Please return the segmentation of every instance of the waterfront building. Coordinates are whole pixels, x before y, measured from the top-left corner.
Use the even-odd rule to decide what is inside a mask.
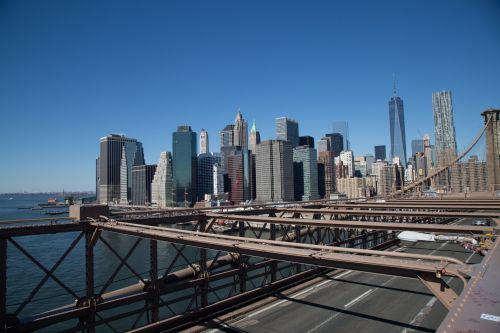
[[[396,90],[394,86],[394,95],[390,98],[389,103],[390,138],[391,142],[390,150],[391,155],[391,160],[398,156],[401,161],[403,165],[406,166],[407,159],[406,142],[405,129],[404,112],[403,101],[400,97],[396,95]]]
[[[253,154],[255,154],[257,145],[260,144],[260,132],[256,129],[256,125],[254,120],[250,133],[250,137],[249,139],[250,143],[249,147]]]
[[[234,144],[234,126],[233,124],[229,124],[224,127],[220,134],[220,145],[221,149],[222,147],[233,146]]]
[[[99,195],[98,199],[99,203],[106,204],[112,201],[116,203],[121,201],[127,203],[131,200],[132,184],[132,167],[136,165],[144,165],[144,154],[142,144],[135,139],[126,137],[125,135],[111,134],[100,139],[99,174]]]
[[[314,139],[313,137],[309,136],[300,136],[299,139],[299,146],[307,146],[310,148],[315,148]]]
[[[95,182],[96,180],[95,186],[96,196],[96,200],[99,201],[100,195],[99,191],[100,189],[100,157],[97,157],[96,160],[96,177]]]
[[[343,135],[339,133],[329,133],[324,136],[329,140],[330,151],[334,152],[334,156],[339,156],[340,152],[344,150],[344,142]]]
[[[350,150],[345,150],[341,152],[340,153],[340,161],[342,161],[342,165],[346,166],[347,168],[347,177],[353,177],[355,168],[354,167],[354,159],[353,152]],[[344,177],[339,177],[342,178]]]
[[[132,171],[132,205],[139,205],[143,206],[151,203],[151,186],[156,170],[157,165],[141,165],[137,166],[133,166]]]
[[[161,152],[159,161],[157,165],[156,169],[151,185],[151,204],[162,208],[175,206],[175,192],[173,176],[173,167],[172,156],[170,152]]]
[[[298,122],[292,119],[284,117],[277,117],[276,120],[276,140],[288,141],[288,142],[292,143],[292,148],[298,147],[299,143],[299,135]]]
[[[207,154],[210,152],[209,149],[209,139],[208,132],[204,129],[202,129],[200,133],[200,150],[199,154]]]
[[[128,169],[127,165],[126,150],[124,145],[122,148],[122,155],[120,163],[120,199],[119,203],[122,205],[127,205],[129,204],[128,197],[128,188],[129,178],[127,177],[127,173]]]
[[[178,205],[183,206],[188,206],[194,204],[196,200],[197,190],[197,158],[196,154],[197,148],[197,133],[192,131],[190,126],[183,125],[177,127],[177,131],[173,133],[173,176],[176,196],[175,199]]]
[[[337,133],[342,135],[343,142],[342,149],[338,151],[336,156],[338,156],[338,153],[342,150],[349,150],[350,148],[349,134],[348,127],[348,122],[344,121],[334,121],[333,124],[332,129],[333,129],[332,133]]]
[[[293,170],[293,152],[292,145],[289,141],[275,140],[262,141],[257,147],[256,156],[256,200],[260,202],[274,202],[293,201],[294,197]]]
[[[246,120],[244,120],[242,115],[240,111],[238,111],[235,120],[235,124],[233,130],[233,145],[241,147],[242,150],[248,150],[248,126]]]
[[[306,201],[319,199],[318,190],[318,180],[317,154],[315,149],[306,145],[304,146],[300,146],[293,149],[293,161],[294,183],[294,197],[296,201]]]
[[[457,156],[457,148],[454,123],[453,114],[452,96],[451,91],[441,91],[432,93],[432,101],[434,120],[435,144],[436,164],[437,168],[445,167],[453,161]],[[451,183],[449,172],[445,172],[438,178],[438,182],[436,185],[441,188],[447,188]]]
[[[214,192],[214,183],[213,169],[215,164],[220,164],[221,159],[220,154],[210,153],[207,153],[198,155],[197,168],[197,201],[203,200],[206,194],[218,194]]]
[[[454,192],[458,192],[462,193],[467,192],[479,192],[488,191],[487,168],[486,161],[480,161],[477,156],[473,155],[466,162],[458,162],[451,168],[452,182],[451,190]]]
[[[318,190],[320,198],[329,198],[332,193],[333,195],[336,191],[336,178],[335,157],[333,152],[329,151],[318,152]]]
[[[375,161],[379,160],[383,161],[386,160],[386,146],[384,145],[376,145],[378,146],[374,146],[374,157]]]

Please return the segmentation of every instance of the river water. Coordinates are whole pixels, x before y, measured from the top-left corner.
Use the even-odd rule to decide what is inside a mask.
[[[8,241],[7,274],[7,313],[15,314],[21,318],[53,309],[74,302],[76,297],[70,294],[59,284],[49,277],[40,290],[31,295],[32,291],[44,278],[46,274],[12,243]],[[51,270],[53,266],[65,252],[73,241],[79,237],[79,232],[63,233],[16,237],[13,240],[41,263],[47,270]],[[78,296],[85,296],[85,262],[84,237],[82,237],[73,249],[57,268],[54,272],[55,276]],[[45,214],[46,210],[18,209],[36,206],[40,203],[46,203],[50,195],[38,194],[24,194],[22,195],[0,195],[0,220],[43,218],[51,216]],[[120,261],[108,248],[103,242],[99,241],[96,245],[94,251],[95,291],[100,293],[103,287],[119,265]],[[127,261],[134,270],[144,278],[148,278],[149,264],[149,240],[142,240]],[[102,236],[118,254],[124,258],[138,238],[104,231]],[[175,257],[175,250],[172,245],[164,242],[158,242],[158,260],[159,274],[162,275]],[[109,291],[139,282],[139,278],[126,268],[122,267],[109,286],[104,290]],[[187,260],[192,261],[199,260],[199,250],[187,247],[182,251]],[[184,268],[188,265],[183,258],[179,258],[174,265],[174,270]],[[26,306],[19,310],[26,299],[30,299]],[[208,251],[208,258],[213,257],[215,253]],[[109,331],[105,326],[98,331]],[[60,218],[68,215],[55,215]],[[188,229],[193,226],[184,226]],[[57,198],[60,202],[63,198]],[[57,208],[63,210],[68,208]]]

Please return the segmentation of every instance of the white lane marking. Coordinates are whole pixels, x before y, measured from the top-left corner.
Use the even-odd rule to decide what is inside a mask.
[[[313,290],[326,284],[334,282],[334,280],[345,276],[353,272],[350,270],[342,273],[333,277],[331,280],[327,280],[320,283],[303,291],[297,293],[291,296],[287,299],[279,301],[270,305],[247,316],[247,318],[249,318],[253,317],[273,308],[282,304],[291,301],[289,299],[293,299],[298,297]]]
[[[412,320],[412,321],[408,324],[413,325],[423,316],[424,316],[427,311],[430,310],[437,300],[437,298],[436,297],[432,297],[429,301],[417,314]],[[473,251],[471,254],[465,261],[466,265],[475,253]],[[450,277],[445,281],[447,285],[451,280],[454,277]],[[407,333],[409,329],[405,328],[400,332],[403,333]],[[437,250],[433,251],[434,252]]]
[[[370,289],[368,290],[359,296],[355,298],[349,302],[344,305],[344,308],[347,308],[356,303],[363,298],[367,296],[373,292],[374,290],[375,289]]]

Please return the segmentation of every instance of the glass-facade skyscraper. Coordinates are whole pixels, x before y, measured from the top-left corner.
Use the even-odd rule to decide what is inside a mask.
[[[131,201],[132,185],[132,167],[138,165],[143,165],[145,164],[142,144],[135,139],[129,138],[123,135],[111,134],[100,139],[100,149],[98,177],[99,197],[97,198],[100,203],[119,202],[120,200],[126,204]]]
[[[176,201],[179,206],[192,205],[196,201],[197,193],[196,184],[197,186],[197,133],[192,131],[190,126],[178,126],[177,131],[173,133],[173,176]]]
[[[384,145],[376,145],[378,146],[374,146],[375,161],[380,160],[384,161],[385,159],[386,161],[386,146]]]
[[[349,133],[348,126],[348,122],[344,121],[334,121],[332,127],[333,130],[332,133],[338,133],[342,135],[343,143],[343,150],[349,150],[350,148]]]
[[[298,122],[292,119],[284,117],[277,117],[276,120],[276,140],[287,141],[291,143],[293,148],[297,147],[299,144],[299,135]]]
[[[403,165],[406,167],[407,159],[406,142],[405,129],[404,112],[403,101],[400,97],[396,95],[396,91],[394,91],[394,95],[389,101],[389,110],[390,132],[390,138],[391,142],[390,149],[390,153],[391,159],[398,157]]]

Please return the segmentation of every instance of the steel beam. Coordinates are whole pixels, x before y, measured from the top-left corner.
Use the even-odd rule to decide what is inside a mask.
[[[439,204],[427,203],[417,204],[407,203],[360,203],[358,204],[352,204],[330,205],[324,205],[321,207],[332,209],[352,208],[359,209],[366,209],[370,208],[381,209],[410,209],[428,211],[436,210],[445,211],[469,211],[488,210],[498,211],[500,207],[499,205],[488,204],[476,205],[468,205],[467,203],[459,204],[449,204],[443,203]],[[308,206],[304,204],[303,208],[308,208]]]
[[[341,228],[369,229],[372,230],[397,230],[404,231],[409,230],[423,232],[432,232],[468,234],[473,233],[479,234],[483,232],[493,232],[495,227],[486,227],[463,225],[444,225],[428,224],[406,223],[371,222],[332,220],[299,219],[291,218],[278,218],[264,217],[244,216],[234,215],[212,214],[207,214],[208,217],[236,221],[247,221],[261,223],[270,223],[292,225]]]
[[[72,223],[49,225],[30,225],[0,228],[0,237],[9,237],[24,236],[55,233],[85,231],[89,223],[83,222],[79,222],[77,223]]]
[[[26,223],[38,223],[49,222],[70,221],[75,220],[75,218],[69,217],[52,217],[50,218],[46,218],[26,219],[6,220],[0,220],[0,225],[23,224]]]
[[[125,223],[108,224],[96,222],[94,225],[105,230],[118,232],[131,235],[183,244],[190,246],[207,248],[222,251],[235,252],[245,255],[325,267],[345,269],[413,278],[417,278],[417,274],[428,272],[433,273],[440,272],[444,275],[461,277],[471,271],[461,262],[451,257],[427,256],[417,256],[421,261],[410,260],[414,255],[367,250],[343,248],[305,244],[259,240],[237,237],[197,233],[168,228],[148,227]],[[356,254],[378,255],[383,257],[372,257],[361,256]],[[390,258],[399,255],[399,259]]]
[[[500,217],[500,208],[495,209],[498,211],[489,213],[481,212],[449,212],[435,211],[437,212],[427,211],[401,210],[392,210],[388,211],[384,210],[350,209],[318,209],[296,208],[279,208],[278,211],[281,212],[297,213],[298,212],[302,213],[323,214],[331,214],[365,216],[399,216],[422,217],[445,218],[495,218]]]

